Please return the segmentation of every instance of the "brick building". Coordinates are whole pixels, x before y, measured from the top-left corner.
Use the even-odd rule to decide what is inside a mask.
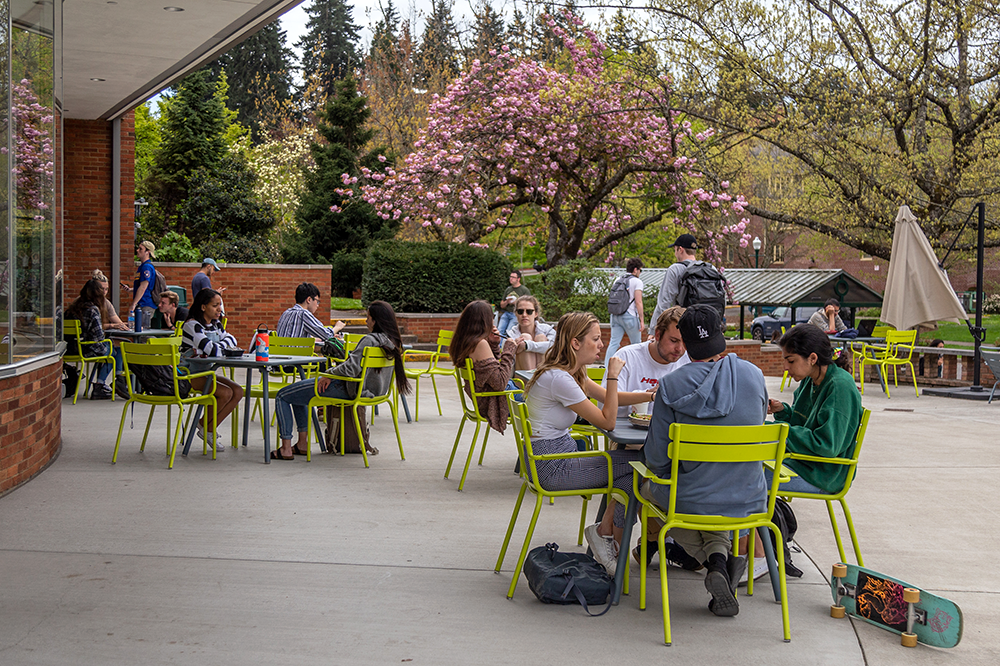
[[[302,0],[201,0],[174,6],[134,2],[38,2],[0,0],[5,19],[0,26],[0,46],[4,51],[5,102],[0,108],[7,131],[2,140],[11,177],[6,179],[7,213],[0,221],[0,409],[0,495],[40,473],[58,454],[61,444],[61,396],[62,312],[94,268],[100,268],[114,285],[134,274],[134,107],[211,60],[277,18]],[[289,306],[295,279],[270,267],[257,267],[256,278],[274,290],[272,307]],[[329,269],[317,283],[329,285]],[[120,293],[112,289],[114,304],[120,306]]]

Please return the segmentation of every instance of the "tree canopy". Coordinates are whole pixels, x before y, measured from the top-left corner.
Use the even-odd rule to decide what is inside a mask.
[[[303,79],[307,82],[316,79],[326,94],[331,96],[336,81],[350,75],[360,61],[358,50],[358,26],[353,23],[353,8],[344,0],[314,0],[305,10],[309,17],[307,24],[307,31],[295,45],[303,51],[301,66]]]

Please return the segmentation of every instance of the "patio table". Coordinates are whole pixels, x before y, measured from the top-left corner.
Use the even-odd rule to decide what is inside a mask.
[[[133,330],[123,329],[105,329],[104,332],[105,337],[109,338],[134,342],[140,342],[145,341],[151,338],[163,338],[173,336],[175,333],[173,329],[144,329],[139,332]]]
[[[250,405],[253,369],[257,369],[261,374],[263,391],[264,455],[264,464],[270,464],[270,429],[269,383],[268,378],[270,369],[276,366],[291,366],[297,368],[301,378],[305,379],[305,366],[325,362],[327,358],[320,356],[270,356],[267,361],[257,361],[254,355],[249,354],[236,357],[187,358],[188,364],[207,366],[199,371],[221,367],[246,368],[247,372],[244,409],[243,446],[247,446],[251,410]],[[321,449],[325,450],[325,443],[317,414],[313,411],[311,415]],[[188,453],[194,434],[193,430],[188,433],[183,450],[184,456]],[[200,416],[202,408],[199,406],[196,416]]]

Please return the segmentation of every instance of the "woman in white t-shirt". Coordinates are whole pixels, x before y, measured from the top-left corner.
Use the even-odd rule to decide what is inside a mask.
[[[553,327],[539,320],[541,313],[540,305],[535,297],[531,295],[523,295],[518,298],[515,304],[516,323],[511,326],[506,332],[501,332],[509,339],[519,339],[524,340],[525,346],[517,352],[515,368],[519,370],[527,370],[536,368],[542,360],[555,339],[556,333]]]
[[[627,287],[630,303],[628,310],[623,314],[619,315],[611,314],[611,339],[605,356],[606,360],[612,358],[621,346],[623,336],[627,334],[632,345],[641,342],[642,332],[646,330],[642,299],[643,283],[638,277],[641,273],[643,265],[642,259],[632,258],[626,262],[626,271],[634,277],[629,278]]]
[[[568,430],[578,416],[601,428],[610,429],[614,428],[618,406],[617,378],[625,362],[619,358],[610,359],[606,372],[607,390],[588,378],[586,372],[587,365],[599,362],[603,345],[599,321],[592,313],[574,312],[563,315],[558,322],[556,339],[526,388],[526,402],[532,426],[532,446],[535,454],[550,454],[574,452],[578,449]],[[604,457],[594,457],[537,461],[538,482],[547,489],[597,488],[608,484],[608,467]],[[613,575],[625,516],[625,507],[612,501],[599,524],[588,525],[585,534],[596,559]],[[611,450],[613,485],[629,494],[632,490],[632,467],[627,463],[640,458],[636,451]],[[603,403],[603,410],[589,400],[595,399]]]

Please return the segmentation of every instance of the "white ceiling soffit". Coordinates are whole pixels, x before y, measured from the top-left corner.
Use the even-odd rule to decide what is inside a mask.
[[[63,28],[63,117],[81,119],[114,119],[216,57],[272,21],[303,0],[119,0],[65,0]],[[181,8],[185,11],[167,11],[167,7]]]

